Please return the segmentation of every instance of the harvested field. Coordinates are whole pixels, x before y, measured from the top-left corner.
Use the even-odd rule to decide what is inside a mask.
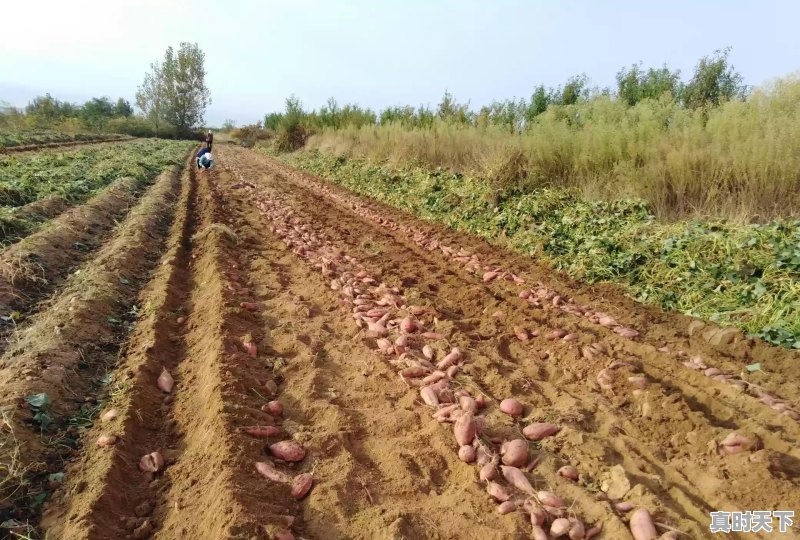
[[[800,509],[798,353],[742,337],[741,333],[638,305],[613,286],[585,286],[475,238],[427,223],[241,148],[220,145],[214,171],[167,171],[139,197],[122,180],[3,252],[3,303],[26,316],[11,333],[0,363],[4,426],[0,431],[0,520],[9,532],[61,539],[294,538],[530,538],[539,527],[554,539],[562,525],[572,538],[632,539],[630,518],[647,508],[659,535],[679,530],[682,538],[709,538],[709,511]],[[767,537],[732,533],[729,538]]]

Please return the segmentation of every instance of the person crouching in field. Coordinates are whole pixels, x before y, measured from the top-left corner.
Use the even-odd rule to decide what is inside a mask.
[[[199,151],[196,157],[196,160],[198,169],[208,169],[212,167],[213,163],[213,157],[208,146],[206,146]]]

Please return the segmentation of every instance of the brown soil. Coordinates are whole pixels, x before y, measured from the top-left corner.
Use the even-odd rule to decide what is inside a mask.
[[[55,196],[51,196],[44,199],[26,204],[16,210],[15,217],[30,221],[42,222],[57,216],[66,210],[69,206],[68,201],[62,197]]]
[[[98,388],[105,387],[105,392],[124,391],[118,380],[106,377],[116,361],[117,350],[134,321],[133,309],[137,290],[142,286],[162,249],[160,238],[164,238],[169,224],[178,186],[178,175],[173,173],[161,175],[116,231],[114,235],[79,272],[70,276],[59,293],[25,325],[18,329],[0,361],[0,409],[4,411],[5,429],[0,432],[0,463],[7,465],[10,453],[18,448],[19,467],[27,473],[16,477],[11,474],[3,486],[3,496],[10,495],[0,507],[0,517],[26,518],[31,510],[29,503],[42,489],[49,491],[47,475],[64,471],[64,461],[73,453],[81,426],[96,414]],[[47,410],[53,423],[41,432],[24,397],[45,392],[52,401]],[[16,441],[10,440],[9,433],[12,429]]]
[[[553,422],[561,431],[540,441],[527,441],[531,470],[525,474],[534,489],[554,491],[566,502],[560,513],[604,530],[597,538],[630,539],[629,514],[612,506],[623,501],[647,508],[659,524],[685,532],[684,538],[707,538],[710,510],[794,509],[800,505],[800,427],[792,415],[798,403],[796,353],[731,336],[712,346],[685,318],[636,305],[614,287],[585,286],[473,238],[425,223],[278,164],[243,148],[220,146],[217,171],[186,170],[167,242],[150,242],[148,256],[164,252],[152,279],[139,295],[140,317],[113,372],[116,389],[101,403],[102,411],[116,409],[117,417],[80,430],[79,454],[65,469],[65,482],[53,492],[40,524],[42,532],[56,539],[177,538],[529,538],[530,518],[523,509],[501,516],[478,476],[479,466],[460,461],[452,423],[437,422],[422,398],[420,377],[398,377],[403,368],[431,372],[419,351],[425,343],[434,348],[437,362],[455,346],[465,355],[437,395],[445,403],[457,392],[486,400],[482,432],[473,444],[488,455],[498,452],[501,441],[520,437],[530,422]],[[101,302],[91,305],[87,336],[67,324],[43,346],[31,340],[6,352],[30,367],[67,354],[67,344],[104,342],[100,325],[111,309]],[[392,341],[401,333],[388,323],[410,314],[426,330],[443,334],[444,340],[412,331],[406,350],[378,351],[380,332],[387,331]],[[308,495],[295,501],[288,485],[267,480],[256,472],[256,462],[269,462],[284,475],[312,474],[314,485]],[[303,446],[306,456],[297,463],[282,462],[268,445],[288,438]],[[353,315],[370,309],[389,312],[387,330],[360,329]],[[21,371],[0,370],[0,384],[18,393],[38,391]],[[79,398],[97,390],[85,368],[63,378]],[[729,456],[720,442],[734,431],[755,443]],[[139,471],[140,457],[158,450],[165,463],[156,473]],[[525,411],[516,419],[499,411],[498,402],[510,396],[522,401]],[[163,368],[176,380],[172,393],[161,392],[155,382]],[[250,436],[243,428],[273,425],[280,430],[266,439]],[[29,426],[18,422],[16,431],[36,457],[53,454],[24,440]],[[61,294],[48,313],[57,314],[81,286]],[[264,406],[274,398],[284,404],[283,416],[268,415]],[[520,505],[526,496],[500,477],[498,481]],[[575,482],[556,472],[567,463],[579,471]],[[120,271],[142,264],[139,253],[116,266]],[[103,434],[117,437],[114,445],[101,448],[94,443]],[[762,373],[742,373],[745,364],[761,361]],[[539,332],[523,342],[514,328]],[[568,340],[546,338],[553,330],[564,330]],[[64,389],[51,388],[53,394],[64,400]],[[76,352],[65,364],[79,365]]]

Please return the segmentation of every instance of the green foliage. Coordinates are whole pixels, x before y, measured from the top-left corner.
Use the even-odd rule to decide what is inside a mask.
[[[469,103],[458,103],[457,101],[449,91],[445,91],[444,95],[437,108],[436,115],[442,121],[455,124],[466,125],[472,123],[472,114],[469,109]]]
[[[277,150],[283,152],[289,152],[298,149],[304,145],[307,137],[307,131],[304,123],[306,119],[306,114],[302,108],[302,104],[296,96],[293,95],[286,99],[285,110],[277,127],[274,145]]]
[[[581,99],[587,99],[589,91],[588,89],[589,79],[585,74],[571,77],[563,87],[557,93],[552,102],[563,105],[574,105]]]
[[[10,148],[18,146],[38,145],[54,143],[75,142],[87,142],[115,138],[113,134],[107,133],[76,133],[76,134],[45,130],[35,131],[10,131],[0,130],[0,149],[5,148]],[[123,138],[120,134],[119,138]]]
[[[725,101],[730,101],[744,98],[746,94],[746,88],[743,84],[743,77],[734,70],[728,59],[731,48],[716,51],[712,57],[703,57],[696,68],[693,77],[686,85],[683,95],[687,107],[696,108],[707,106],[716,106]]]
[[[145,116],[155,125],[157,134],[161,125],[173,126],[180,136],[189,136],[193,129],[202,123],[206,107],[211,103],[210,92],[205,82],[205,54],[196,43],[182,42],[176,52],[170,45],[165,52],[163,63],[155,62],[151,64],[150,72],[146,73],[142,84],[136,91],[136,103]]]
[[[18,207],[52,196],[62,198],[69,204],[80,203],[118,178],[133,177],[141,181],[149,180],[168,166],[182,163],[192,143],[185,141],[143,140],[120,144],[95,146],[66,152],[44,152],[25,155],[0,155],[0,244],[7,244],[34,230],[40,224],[28,218],[24,219],[17,218]]]
[[[51,403],[51,399],[47,393],[39,393],[26,396],[24,399],[28,404],[30,410],[33,415],[32,420],[43,429],[47,429],[52,423],[52,418],[49,411],[49,407]]]
[[[474,112],[467,103],[459,103],[450,91],[446,91],[434,111],[425,106],[390,106],[376,114],[368,109],[362,109],[356,105],[346,105],[341,108],[333,97],[318,111],[304,112],[302,124],[307,134],[379,124],[383,126],[396,124],[408,129],[430,129],[438,121],[457,126],[471,126],[482,129],[493,125],[513,134],[522,134],[534,130],[537,123],[548,110],[556,109],[552,115],[568,126],[580,125],[582,116],[581,106],[592,99],[618,101],[625,106],[633,107],[644,101],[673,100],[677,104],[691,108],[720,106],[724,102],[745,97],[745,90],[741,77],[728,62],[729,48],[699,60],[692,79],[685,86],[680,77],[680,71],[672,71],[666,66],[644,70],[640,63],[621,69],[617,74],[617,87],[615,95],[610,89],[591,88],[589,78],[584,74],[572,76],[561,86],[552,89],[539,84],[528,99],[518,98],[495,100]],[[285,120],[284,113],[269,113],[264,120],[264,129],[278,131]],[[288,141],[285,130],[281,140]]]
[[[641,64],[634,64],[629,69],[623,68],[617,74],[617,96],[630,107],[645,99],[657,99],[666,94],[677,99],[681,96],[682,86],[679,71],[671,71],[665,64],[661,69],[649,68],[646,72],[642,70]]]
[[[313,152],[305,152],[284,157],[290,164],[329,179],[355,191],[433,221],[501,243],[587,282],[609,281],[623,285],[637,300],[737,327],[775,344],[800,349],[800,220],[778,220],[763,224],[739,225],[723,221],[696,220],[668,223],[656,221],[650,203],[634,198],[605,201],[584,201],[575,190],[550,188],[508,190],[495,200],[489,181],[439,169],[381,166],[369,161]]]
[[[309,139],[309,147],[401,165],[419,164],[429,168],[445,168],[496,181],[498,189],[517,186],[520,180],[531,186],[547,185],[579,190],[587,199],[634,196],[648,201],[657,217],[671,219],[708,215],[724,216],[745,222],[762,222],[778,216],[800,215],[800,77],[790,76],[753,92],[746,101],[727,101],[713,108],[688,109],[668,93],[640,100],[633,106],[607,95],[597,95],[572,105],[553,104],[529,121],[517,101],[482,109],[475,128],[434,120],[430,126],[413,127],[413,123],[392,122],[375,127],[329,129]]]
[[[99,134],[117,133],[143,137],[159,135],[159,125],[150,117],[146,118],[133,116],[133,109],[128,101],[120,97],[114,104],[108,97],[93,98],[81,105],[60,101],[47,94],[36,98],[22,111],[12,107],[6,107],[0,110],[0,148],[21,144],[34,144],[41,139],[40,133],[53,133],[53,138],[40,142],[55,142],[73,140],[90,140],[107,137]],[[175,130],[165,125],[160,131],[161,136],[175,136]],[[27,143],[21,140],[32,140]]]

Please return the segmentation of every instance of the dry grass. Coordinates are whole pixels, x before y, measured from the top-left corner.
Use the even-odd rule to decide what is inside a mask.
[[[685,109],[668,98],[644,101],[632,107],[603,96],[578,105],[551,107],[522,135],[514,135],[499,127],[458,126],[437,121],[431,128],[409,129],[395,124],[326,131],[311,138],[307,146],[332,154],[362,157],[396,166],[415,164],[428,168],[440,167],[481,177],[504,189],[523,189],[543,185],[578,189],[586,199],[610,199],[635,196],[648,200],[659,217],[671,219],[709,216],[722,217],[741,222],[761,222],[780,216],[800,216],[800,75],[780,79],[756,92],[745,102],[730,102],[709,111]]]

